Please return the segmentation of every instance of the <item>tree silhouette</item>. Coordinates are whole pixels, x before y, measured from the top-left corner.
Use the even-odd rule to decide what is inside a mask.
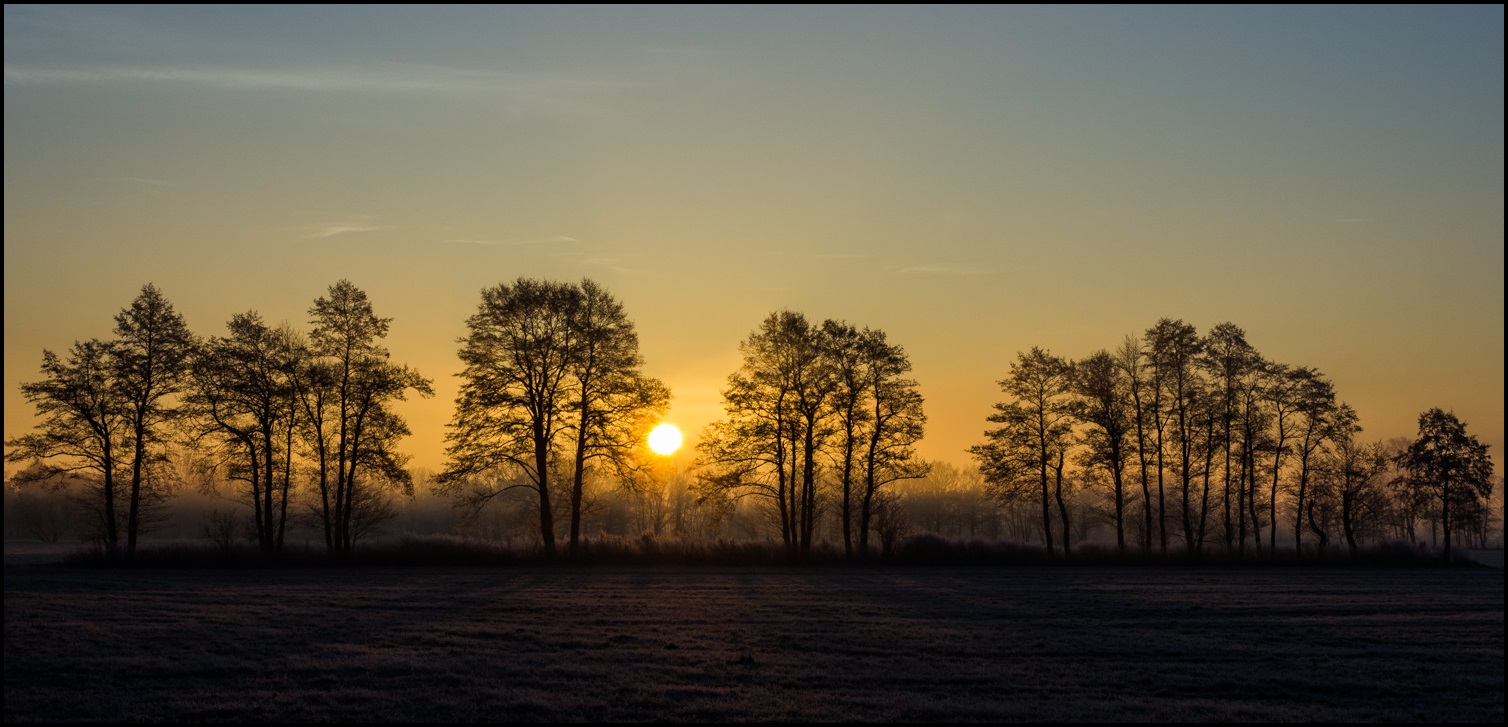
[[[1234,488],[1232,482],[1232,456],[1236,450],[1234,437],[1241,404],[1242,381],[1249,376],[1259,361],[1256,351],[1246,340],[1244,330],[1227,321],[1217,325],[1205,336],[1200,364],[1210,377],[1215,391],[1217,413],[1220,429],[1219,445],[1223,453],[1222,484],[1223,535],[1225,549],[1230,552],[1234,547],[1233,538],[1239,528],[1244,542],[1245,521],[1241,506],[1245,489],[1241,477],[1237,476]],[[1235,504],[1234,513],[1231,505],[1234,498]]]
[[[833,369],[820,336],[821,328],[813,325],[800,313],[784,311],[770,314],[740,346],[744,359],[740,369],[729,377],[729,387],[723,392],[726,419],[710,425],[700,448],[711,473],[705,483],[716,490],[748,492],[774,498],[783,541],[791,555],[809,553],[816,515],[817,455],[828,435],[826,418],[834,383]]]
[[[1129,386],[1123,371],[1109,352],[1101,350],[1077,364],[1074,371],[1073,390],[1078,398],[1074,410],[1075,416],[1091,427],[1083,438],[1088,451],[1086,459],[1088,463],[1104,467],[1111,479],[1114,518],[1118,551],[1125,552],[1125,508],[1127,496],[1125,491],[1124,470],[1126,463],[1126,442],[1133,426]]]
[[[188,378],[188,363],[198,344],[183,319],[155,286],[147,283],[132,304],[117,314],[115,332],[118,338],[114,350],[114,381],[120,395],[131,439],[126,555],[129,560],[135,553],[141,521],[143,486],[149,477],[154,457],[152,446],[161,446],[165,440],[164,428],[178,416],[179,410],[167,401],[185,389]]]
[[[830,320],[814,326],[800,313],[781,311],[770,315],[740,346],[745,358],[723,392],[726,417],[708,426],[701,443],[702,489],[707,496],[755,496],[773,501],[776,521],[787,549],[793,556],[809,554],[818,518],[819,487],[826,487],[821,461],[830,462],[847,556],[866,555],[879,495],[888,484],[926,474],[926,465],[915,461],[912,446],[921,436],[925,418],[916,382],[906,376],[912,366],[901,347],[888,343],[884,332]]]
[[[228,478],[245,484],[260,551],[267,557],[282,552],[292,480],[293,443],[301,406],[297,396],[297,373],[304,353],[296,333],[289,327],[270,328],[255,311],[232,316],[225,337],[211,337],[198,352],[192,366],[193,388],[186,401],[200,424],[200,438],[218,442]]]
[[[994,404],[996,411],[987,420],[1002,426],[986,431],[986,442],[971,448],[988,483],[1006,493],[1018,492],[1026,480],[1035,478],[1039,486],[1043,538],[1050,557],[1054,554],[1051,503],[1055,499],[1061,516],[1064,556],[1068,556],[1070,545],[1069,518],[1063,494],[1064,465],[1072,430],[1071,403],[1067,396],[1072,380],[1072,365],[1067,361],[1035,347],[1028,352],[1019,353],[1008,377],[999,382],[1003,391],[1013,397],[1012,401]]]
[[[926,421],[921,393],[917,390],[918,383],[907,376],[911,370],[911,363],[901,346],[888,343],[884,332],[866,328],[861,335],[862,373],[871,413],[865,419],[869,425],[864,453],[864,483],[860,511],[860,552],[867,555],[870,527],[881,488],[898,481],[925,477],[931,466],[915,459],[913,445],[922,438]]]
[[[575,433],[570,497],[573,553],[579,532],[582,478],[590,462],[599,458],[625,468],[653,418],[665,409],[670,395],[664,385],[639,373],[641,361],[633,328],[616,300],[590,280],[577,285],[522,278],[484,290],[478,312],[467,320],[469,335],[462,341],[463,381],[448,439],[449,464],[437,479],[441,489],[476,511],[503,492],[521,486],[538,494],[539,531],[546,557],[556,554],[552,502],[552,473],[560,467],[565,432]]]
[[[1296,450],[1299,460],[1299,469],[1295,492],[1295,518],[1294,531],[1296,557],[1302,557],[1302,525],[1306,515],[1306,498],[1314,456],[1321,446],[1333,436],[1336,425],[1337,405],[1333,385],[1316,371],[1308,368],[1294,369],[1296,411],[1300,417],[1295,442]]]
[[[410,433],[406,422],[392,410],[392,402],[403,401],[410,389],[425,397],[433,394],[430,381],[404,366],[391,364],[389,351],[381,345],[392,319],[377,317],[366,294],[346,279],[329,286],[328,297],[318,297],[309,311],[312,327],[307,348],[295,345],[298,354],[292,370],[293,385],[303,417],[303,437],[315,461],[320,498],[320,514],[328,553],[350,554],[359,533],[358,515],[380,513],[376,493],[361,492],[379,482],[394,483],[412,490],[412,481],[404,465],[408,458],[397,451],[397,441]]]
[[[1488,454],[1488,446],[1479,442],[1475,436],[1467,434],[1465,425],[1452,413],[1433,407],[1420,415],[1418,435],[1402,456],[1402,461],[1412,480],[1435,497],[1440,504],[1444,546],[1444,558],[1449,562],[1452,557],[1452,513],[1472,508],[1491,496],[1493,464]]]
[[[466,320],[469,334],[462,342],[460,357],[465,366],[447,447],[448,466],[437,479],[445,490],[459,495],[463,504],[479,509],[498,494],[514,487],[532,488],[538,497],[539,531],[545,554],[553,558],[555,546],[550,480],[557,435],[563,427],[568,394],[565,390],[575,345],[570,316],[580,294],[571,285],[521,278],[512,285],[502,284],[484,290],[478,312]],[[522,473],[523,481],[505,480],[502,484],[478,480],[479,475]]]
[[[1159,439],[1159,518],[1166,519],[1162,511],[1163,496],[1161,476],[1163,468],[1162,455],[1166,448],[1162,434],[1167,419],[1171,419],[1174,426],[1175,464],[1179,477],[1180,513],[1183,527],[1185,546],[1191,556],[1197,551],[1198,540],[1195,535],[1190,498],[1191,481],[1195,470],[1196,422],[1200,383],[1194,368],[1195,360],[1202,352],[1202,344],[1195,328],[1183,322],[1163,318],[1146,333],[1154,385],[1160,388],[1154,395]],[[1167,552],[1165,521],[1160,530],[1162,551]]]
[[[832,362],[833,378],[830,406],[837,420],[837,452],[840,512],[845,557],[853,557],[855,521],[854,512],[856,458],[862,454],[862,429],[872,420],[872,414],[864,405],[867,392],[864,341],[859,331],[850,325],[829,320],[823,323],[822,335],[825,354]]]
[[[1141,548],[1144,555],[1150,552],[1153,529],[1152,501],[1148,468],[1147,446],[1148,434],[1146,427],[1149,416],[1149,403],[1145,399],[1146,383],[1144,377],[1146,355],[1144,347],[1136,336],[1127,335],[1114,356],[1128,386],[1133,408],[1132,414],[1135,427],[1136,445],[1144,518],[1141,539]]]
[[[60,482],[59,476],[90,472],[91,487],[98,488],[98,498],[89,498],[90,508],[97,511],[100,534],[113,557],[120,546],[120,508],[125,507],[125,559],[133,558],[144,523],[144,511],[164,497],[158,478],[168,426],[179,414],[173,400],[184,388],[188,360],[197,344],[182,318],[154,285],[146,284],[133,302],[115,315],[115,340],[76,343],[66,363],[49,351],[44,351],[44,381],[22,385],[23,395],[36,406],[43,419],[39,432],[7,442],[15,450],[10,458],[48,460],[24,472],[18,481]]]
[[[660,381],[643,375],[637,335],[620,302],[590,279],[580,282],[578,302],[570,314],[576,343],[568,371],[573,387],[569,406],[574,415],[575,442],[570,491],[570,521],[569,552],[573,557],[578,553],[583,501],[584,478],[589,466],[600,460],[622,477],[637,469],[646,434],[663,415],[670,402],[670,390]]]
[[[40,482],[57,478],[84,479],[95,491],[90,508],[98,519],[99,534],[112,559],[119,551],[118,482],[124,460],[129,458],[131,425],[114,379],[117,344],[93,339],[75,343],[65,361],[50,350],[44,350],[40,381],[21,384],[22,394],[36,409],[41,420],[35,432],[6,441],[10,461],[36,460],[36,464],[17,475],[16,480],[23,483]]]

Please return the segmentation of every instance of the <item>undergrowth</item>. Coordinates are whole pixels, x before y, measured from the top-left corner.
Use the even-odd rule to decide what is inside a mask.
[[[143,544],[128,564],[96,545],[65,555],[64,564],[86,567],[188,568],[193,567],[522,567],[546,565],[584,567],[640,566],[827,567],[1076,567],[1292,569],[1481,567],[1463,559],[1447,564],[1437,553],[1401,543],[1383,543],[1363,548],[1355,555],[1335,548],[1321,555],[1307,551],[1301,559],[1291,548],[1257,554],[1253,548],[1244,554],[1215,549],[1196,554],[1172,550],[1166,555],[1129,548],[1124,553],[1102,544],[1079,544],[1066,559],[1060,550],[1051,554],[1041,545],[970,539],[951,539],[924,533],[897,542],[891,553],[860,558],[845,558],[841,544],[815,543],[807,554],[796,553],[774,541],[700,540],[678,538],[601,536],[583,539],[573,554],[563,542],[553,558],[547,557],[539,545],[519,545],[453,535],[411,535],[359,545],[353,554],[329,555],[321,548],[298,544],[271,556],[244,542],[227,547],[207,543]]]

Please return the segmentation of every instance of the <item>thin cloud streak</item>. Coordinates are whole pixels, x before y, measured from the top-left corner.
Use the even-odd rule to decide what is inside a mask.
[[[491,94],[522,101],[555,102],[606,89],[624,87],[625,83],[558,74],[483,70],[410,64],[383,63],[368,66],[295,69],[249,69],[213,66],[184,68],[170,67],[53,68],[6,65],[5,84],[9,86],[105,85],[135,83],[183,84],[233,90],[250,90],[327,92]]]
[[[172,180],[132,177],[96,177],[94,181],[140,185],[160,188],[161,187],[174,186],[180,183],[178,180]]]
[[[992,270],[955,264],[927,264],[902,268],[897,271],[901,274],[933,275],[946,276],[975,276],[992,274]]]
[[[308,225],[296,229],[303,232],[300,239],[309,240],[325,239],[346,234],[361,233],[391,229],[391,226],[374,224],[370,222],[358,220],[346,220],[320,225]]]
[[[465,238],[444,240],[447,243],[488,246],[525,246],[568,243],[580,243],[578,239],[567,236],[552,236],[554,237],[536,238],[501,239],[477,239]]]

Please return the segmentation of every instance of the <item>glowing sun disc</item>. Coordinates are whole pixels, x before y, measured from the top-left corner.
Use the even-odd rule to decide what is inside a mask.
[[[668,423],[662,423],[655,427],[648,435],[648,447],[658,455],[669,455],[673,453],[681,446],[683,439],[682,432],[675,426]]]

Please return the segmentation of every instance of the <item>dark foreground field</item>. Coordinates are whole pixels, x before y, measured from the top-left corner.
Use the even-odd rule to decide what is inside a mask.
[[[1504,711],[1504,587],[1502,570],[1275,571],[1003,569],[777,569],[167,570],[128,572],[9,565],[5,570],[5,721],[365,721],[698,720],[1054,720],[1502,721]]]

